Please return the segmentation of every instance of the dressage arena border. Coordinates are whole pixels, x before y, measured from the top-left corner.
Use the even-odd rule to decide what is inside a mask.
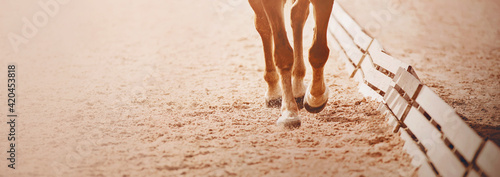
[[[366,97],[370,97],[380,102],[379,111],[384,115],[387,122],[393,128],[394,132],[399,134],[405,142],[403,149],[413,158],[411,163],[419,176],[439,176],[448,177],[465,176],[469,177],[482,176],[500,176],[500,148],[490,140],[483,139],[461,119],[454,109],[443,101],[435,92],[421,82],[412,66],[392,57],[384,50],[379,42],[367,34],[339,4],[335,2],[329,25],[330,46],[339,53],[339,57],[345,62],[345,67],[351,78],[359,83],[359,90]]]

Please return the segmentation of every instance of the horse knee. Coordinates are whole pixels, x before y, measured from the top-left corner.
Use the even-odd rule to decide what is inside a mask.
[[[313,68],[322,68],[325,64],[329,56],[329,53],[330,51],[327,45],[326,44],[322,44],[314,43],[310,49],[309,52],[309,59],[310,63]]]

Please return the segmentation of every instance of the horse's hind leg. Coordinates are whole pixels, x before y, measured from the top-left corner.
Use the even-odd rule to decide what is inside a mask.
[[[281,107],[281,89],[279,83],[279,76],[276,70],[274,61],[273,60],[273,41],[271,28],[266,15],[262,4],[262,0],[248,0],[251,6],[255,13],[255,27],[260,35],[262,40],[264,53],[265,63],[265,69],[264,78],[268,85],[267,91],[265,95],[266,105],[268,107]]]
[[[313,5],[314,9],[314,16],[316,23],[314,36],[312,45],[309,51],[309,60],[313,70],[313,75],[312,84],[310,84],[306,92],[306,95],[304,99],[304,106],[306,110],[312,113],[317,113],[323,110],[328,100],[328,88],[324,81],[323,72],[324,66],[328,58],[329,54],[329,49],[327,45],[327,30],[328,24],[334,1],[332,0],[310,0]]]

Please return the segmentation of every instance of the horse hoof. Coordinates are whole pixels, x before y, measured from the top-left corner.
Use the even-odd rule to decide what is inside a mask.
[[[296,114],[293,113],[289,111],[284,111],[281,117],[276,121],[277,126],[285,128],[297,128],[301,126],[301,122],[300,117]]]
[[[266,106],[269,108],[280,108],[282,103],[282,99],[280,98],[275,98],[277,99],[266,100]]]
[[[303,108],[304,108],[304,103],[303,105],[304,101],[304,96],[300,96],[302,97],[296,97],[295,100],[297,104],[299,110]]]
[[[328,101],[329,92],[328,88],[326,88],[324,94],[319,97],[313,97],[310,93],[309,87],[307,91],[306,90],[306,95],[303,102],[304,107],[308,112],[313,113],[318,113],[322,111],[325,108]]]
[[[304,104],[304,107],[308,112],[313,113],[318,113],[322,111],[326,106],[327,102],[326,102],[320,106],[318,107],[314,107],[310,106],[306,101]]]

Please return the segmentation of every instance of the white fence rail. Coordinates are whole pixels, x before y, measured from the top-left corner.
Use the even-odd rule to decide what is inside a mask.
[[[395,133],[399,132],[401,137],[405,142],[404,149],[412,158],[412,164],[417,168],[419,176],[472,176],[500,176],[500,148],[490,140],[485,141],[459,117],[453,108],[447,104],[435,93],[421,82],[411,65],[405,63],[387,54],[383,49],[380,43],[365,33],[362,29],[344,10],[336,1],[329,25],[330,39],[332,48],[339,52],[339,56],[345,63],[346,69],[350,74],[360,85],[360,92],[381,102],[379,109],[386,117],[387,122],[393,127]]]

